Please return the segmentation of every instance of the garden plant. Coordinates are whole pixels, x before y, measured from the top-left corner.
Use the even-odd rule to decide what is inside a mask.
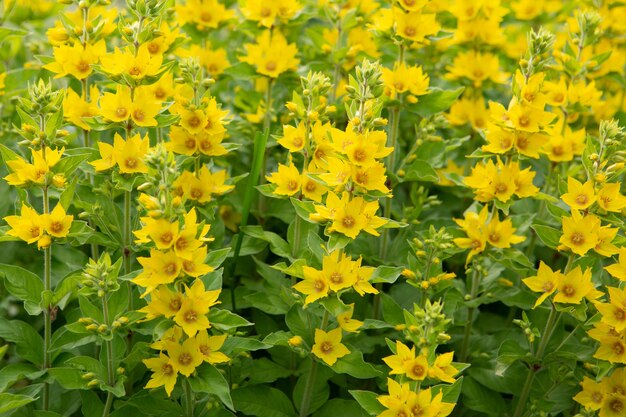
[[[479,417],[626,417],[626,196],[622,195],[626,155],[626,1],[613,0],[3,0],[0,9],[0,411],[0,416],[27,417],[93,416],[234,417]]]

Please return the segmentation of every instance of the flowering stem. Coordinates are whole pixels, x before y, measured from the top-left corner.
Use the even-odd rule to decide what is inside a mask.
[[[51,306],[47,304],[43,306],[44,320],[44,357],[43,368],[46,372],[51,366],[51,354],[50,349],[51,345],[52,331]],[[48,294],[52,291],[51,276],[52,241],[44,250],[44,293]],[[48,190],[48,186],[44,185],[42,189],[43,197],[43,212],[45,216],[50,213],[50,207]],[[49,383],[45,382],[43,388],[42,403],[42,407],[45,412],[49,407],[49,391],[50,387]],[[45,117],[40,114],[40,131],[45,132]],[[46,160],[46,143],[42,143],[42,155],[44,160]]]
[[[130,262],[131,252],[130,248],[131,232],[131,191],[126,191],[124,195],[124,222],[123,245],[123,266],[125,275],[130,273]]]
[[[113,367],[113,348],[111,340],[106,340],[105,343],[106,348],[107,366],[107,382],[110,387],[115,386],[115,375]],[[111,325],[110,320],[109,313],[107,296],[105,295],[102,299],[103,315],[104,323],[110,328]],[[104,417],[108,417],[113,398],[113,392],[107,392],[107,397],[105,405],[102,416]]]
[[[475,313],[475,307],[468,307],[468,311],[467,322],[465,326],[463,340],[460,355],[460,361],[465,362],[468,356],[469,344],[474,315]],[[478,292],[480,275],[476,267],[474,267],[472,274],[472,280],[470,292],[470,297],[469,302],[473,301],[476,297]]]
[[[311,367],[309,371],[305,385],[305,389],[303,394],[302,401],[300,407],[299,417],[304,417],[308,416],[311,401],[316,377],[318,368],[318,364],[317,360],[313,357],[311,357]],[[324,310],[324,314],[320,328],[323,330],[326,326],[329,318],[328,310]]]
[[[537,364],[530,367],[528,374],[521,393],[515,410],[514,417],[521,417],[523,414],[534,378],[536,373],[541,369],[540,365],[546,348],[554,330],[555,324],[557,321],[557,317],[556,308],[552,302],[551,308],[542,337],[541,341],[538,348],[536,356]]]
[[[400,118],[400,112],[398,107],[393,107],[390,112],[391,124],[389,139],[389,146],[395,149],[398,137],[398,130]],[[383,264],[386,260],[389,241],[390,229],[387,228],[382,231],[379,250],[379,257]],[[379,295],[374,298],[373,313],[373,319],[379,319],[381,312],[380,296]],[[390,218],[391,214],[391,198],[387,196],[383,211],[383,216],[386,218]],[[392,152],[389,157],[388,164],[388,171],[395,174],[395,152]],[[380,294],[382,288],[382,284],[375,285]],[[390,184],[389,188],[392,188]]]
[[[193,417],[194,413],[194,406],[193,402],[194,402],[190,385],[188,380],[184,378],[183,385],[185,401],[186,416],[189,417]]]

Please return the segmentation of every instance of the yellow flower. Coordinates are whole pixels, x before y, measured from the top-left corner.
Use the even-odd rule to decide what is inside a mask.
[[[115,75],[123,74],[129,76],[135,80],[141,80],[147,76],[155,76],[160,70],[163,58],[161,54],[152,55],[148,49],[148,44],[142,44],[135,55],[131,50],[121,51],[116,47],[114,52],[103,55],[100,59],[103,71]]]
[[[429,85],[429,78],[427,74],[424,74],[420,66],[407,66],[405,63],[395,64],[393,71],[387,68],[382,68],[382,79],[385,85],[385,95],[395,100],[397,96],[409,91],[411,95],[416,96],[427,94]]]
[[[148,169],[143,160],[149,149],[149,138],[147,135],[142,139],[139,133],[125,140],[117,133],[114,136],[114,142],[112,155],[113,159],[118,166],[120,173],[124,174],[143,173],[147,173]]]
[[[145,236],[150,239],[138,239],[136,243],[144,243],[151,240],[159,250],[166,250],[172,247],[177,237],[179,227],[178,222],[173,222],[163,219],[153,219],[149,217],[145,217],[141,219],[145,225],[141,230],[133,232],[136,236]]]
[[[601,408],[604,399],[607,392],[604,384],[596,382],[593,380],[585,376],[582,382],[582,391],[572,398],[586,408],[592,410],[597,410]]]
[[[514,235],[516,229],[512,227],[512,222],[509,218],[501,222],[499,219],[499,215],[497,212],[487,226],[486,234],[487,236],[487,241],[492,245],[499,248],[509,248],[512,244],[516,244],[522,242],[526,239],[524,236]]]
[[[200,63],[212,77],[216,77],[223,73],[230,65],[227,56],[226,50],[222,48],[212,49],[208,43],[204,48],[198,45],[191,45],[188,50],[178,50],[177,54],[182,57],[197,57]]]
[[[353,179],[354,183],[368,191],[373,190],[386,194],[390,193],[390,189],[386,185],[387,179],[385,165],[379,162],[375,162],[368,166],[358,166],[354,165],[352,168],[351,178]]]
[[[356,281],[356,275],[353,270],[354,264],[350,257],[339,250],[337,250],[325,256],[322,261],[323,266],[322,271],[326,279],[331,290],[337,292],[345,288],[351,287]]]
[[[167,318],[171,318],[177,314],[181,307],[183,299],[183,295],[179,292],[170,290],[167,286],[161,285],[152,292],[150,301],[146,306],[139,310],[139,311],[147,314],[147,319],[151,319],[161,315]]]
[[[450,383],[454,383],[455,381],[454,375],[458,374],[458,371],[452,364],[454,352],[448,352],[437,356],[433,365],[429,369],[428,373],[429,377],[438,379],[445,382]]]
[[[410,349],[404,344],[400,341],[396,341],[396,354],[385,357],[383,361],[391,368],[390,375],[399,374],[406,374],[405,365],[411,361],[415,358],[415,346]]]
[[[482,53],[474,51],[460,52],[455,58],[452,65],[446,68],[449,71],[445,78],[453,79],[466,78],[472,81],[475,87],[481,87],[484,82],[488,80],[498,83],[502,83],[506,82],[506,75],[500,71],[499,59],[496,55],[489,53]]]
[[[193,24],[198,30],[217,29],[222,22],[230,19],[234,16],[234,12],[228,9],[217,0],[187,0],[184,4],[176,3],[176,15],[181,25],[189,23]]]
[[[308,266],[303,266],[303,271],[304,279],[293,286],[294,289],[307,296],[305,299],[305,306],[328,295],[330,289],[328,279],[326,275],[323,272]]]
[[[234,186],[225,184],[226,178],[226,171],[224,170],[213,173],[212,174],[205,165],[200,170],[198,177],[186,170],[174,183],[174,188],[180,188],[185,197],[200,203],[205,203],[211,201],[213,195],[220,195],[232,190]]]
[[[613,240],[617,234],[618,230],[617,228],[611,228],[608,226],[604,226],[599,228],[598,233],[598,242],[594,248],[597,253],[603,256],[611,256],[618,253],[619,249],[612,243]]]
[[[597,245],[598,241],[598,231],[600,227],[600,220],[592,214],[582,217],[580,213],[576,210],[572,210],[571,217],[562,217],[563,233],[559,241],[565,248],[568,248],[578,255],[582,256]]]
[[[45,159],[43,149],[37,150],[32,150],[32,164],[20,158],[5,161],[11,173],[4,178],[9,185],[19,186],[31,183],[42,184],[44,183],[51,169],[57,164],[64,152],[66,148],[56,149],[52,149],[48,148],[45,152]]]
[[[425,379],[428,375],[429,369],[428,359],[424,355],[420,355],[407,361],[403,364],[403,368],[407,376],[411,379],[421,381]]]
[[[33,209],[22,203],[21,214],[4,217],[4,220],[8,223],[11,228],[7,233],[7,235],[17,237],[25,241],[29,244],[36,242],[43,236],[44,230],[44,225],[43,218]]]
[[[87,131],[92,130],[81,118],[97,116],[99,114],[99,110],[96,104],[99,98],[99,91],[97,85],[92,85],[89,90],[90,94],[90,101],[87,101],[79,96],[73,89],[69,88],[66,91],[66,95],[63,104],[63,114],[66,119],[73,124]]]
[[[142,298],[147,295],[159,285],[172,283],[180,274],[182,267],[182,262],[173,251],[162,252],[155,249],[150,249],[150,257],[138,257],[137,260],[143,267],[143,271],[132,280],[132,282],[142,287],[146,288],[146,292],[142,294]]]
[[[348,305],[349,309],[342,313],[337,316],[337,321],[339,325],[344,331],[349,332],[358,332],[358,329],[362,326],[364,322],[357,320],[352,318],[354,310],[354,303]]]
[[[296,58],[297,48],[295,44],[289,44],[280,31],[276,30],[272,32],[268,30],[258,36],[256,44],[245,44],[246,55],[240,58],[240,60],[256,67],[258,73],[272,78],[276,78],[285,71],[296,69],[300,61]]]
[[[572,177],[568,177],[568,192],[561,196],[562,200],[572,208],[572,209],[583,210],[591,206],[596,200],[593,181],[589,180],[583,184]]]
[[[67,215],[65,210],[59,202],[50,213],[41,215],[41,221],[46,232],[51,236],[59,238],[67,236],[71,227],[74,216],[72,215]]]
[[[164,387],[168,396],[170,396],[176,383],[177,377],[177,372],[171,359],[166,355],[161,352],[158,358],[143,359],[144,364],[149,368],[152,373],[151,378],[145,386],[146,389],[155,388],[162,386]]]
[[[174,317],[174,321],[178,324],[189,337],[193,337],[197,332],[211,327],[210,323],[207,316],[210,307],[218,303],[217,299],[221,290],[205,291],[204,285],[200,279],[196,279],[190,288],[185,285],[185,295],[180,309]]]
[[[144,86],[136,88],[134,99],[131,106],[130,113],[132,120],[137,126],[144,127],[148,127],[157,126],[157,121],[155,116],[158,115],[161,109],[161,103],[157,100],[154,99],[153,94],[148,87],[142,87]]]
[[[312,348],[312,353],[330,366],[336,363],[337,359],[347,355],[350,353],[349,349],[341,343],[342,337],[342,329],[339,327],[328,332],[326,332],[320,329],[315,329],[315,343]]]
[[[295,194],[300,190],[302,177],[296,166],[292,164],[288,166],[279,163],[278,167],[278,171],[266,176],[267,181],[276,185],[276,189],[272,192],[277,195],[285,195],[290,196]]]
[[[353,285],[353,289],[362,296],[366,293],[371,294],[378,294],[379,291],[373,287],[369,281],[375,269],[375,268],[368,266],[361,266],[362,258],[359,258],[354,265],[354,272],[357,278],[356,281]]]
[[[590,299],[597,298],[601,293],[595,290],[591,278],[592,278],[591,269],[586,269],[583,274],[581,267],[577,267],[565,274],[561,274],[558,281],[557,286],[558,291],[554,298],[554,303],[562,303],[579,304],[585,296]]]
[[[133,105],[131,97],[130,90],[127,86],[118,85],[115,94],[106,92],[100,99],[101,114],[105,118],[114,122],[122,122],[128,120],[131,115]]]
[[[537,300],[533,308],[535,308],[544,302],[546,298],[547,298],[555,292],[560,281],[562,274],[558,271],[552,271],[552,269],[542,261],[541,262],[536,276],[526,278],[522,280],[532,291],[542,293],[540,297]]]
[[[363,205],[364,201],[360,196],[350,200],[346,192],[342,198],[342,205],[336,210],[330,230],[328,231],[341,233],[350,238],[355,239],[363,229],[367,228],[368,221],[363,210]]]
[[[546,127],[557,116],[554,114],[532,106],[524,102],[519,103],[513,102],[507,112],[510,125],[516,129],[527,132],[538,132]]]
[[[302,177],[302,183],[301,190],[303,195],[307,198],[316,202],[321,203],[323,195],[328,192],[328,188],[318,182],[307,175],[307,172],[303,172]]]
[[[556,107],[565,106],[567,103],[567,86],[564,78],[560,78],[558,82],[545,81],[542,86],[542,92],[546,100],[546,103],[552,106]]]
[[[626,329],[626,289],[622,289],[614,287],[607,287],[610,299],[610,303],[606,303],[596,302],[595,305],[598,310],[602,315],[602,321],[612,327],[617,331],[620,332]]]
[[[594,355],[594,357],[602,360],[606,360],[612,363],[617,363],[626,364],[626,332],[617,332],[614,328],[603,322],[596,323],[594,328],[588,331],[589,336],[600,343],[598,349]]]
[[[203,356],[199,349],[197,340],[194,338],[187,338],[182,344],[174,343],[170,343],[167,348],[167,354],[171,359],[171,363],[175,371],[185,376],[189,377],[203,361]]]
[[[403,38],[414,42],[423,43],[426,36],[433,35],[440,31],[440,26],[436,19],[436,14],[424,14],[419,11],[406,13],[401,8],[393,8],[393,17],[396,25],[395,29],[396,33]]]
[[[223,353],[218,351],[222,346],[227,337],[226,335],[214,336],[209,336],[206,330],[202,330],[197,333],[195,337],[198,345],[198,348],[203,357],[203,361],[213,364],[228,362],[231,359]]]
[[[97,64],[100,59],[106,53],[106,46],[104,40],[100,40],[93,45],[88,44],[83,47],[82,43],[77,42],[72,46],[64,45],[54,48],[54,55],[55,61],[45,65],[43,67],[57,74],[54,78],[61,78],[69,74],[80,80],[84,79],[90,75],[93,70],[92,65]]]
[[[97,142],[98,147],[101,159],[95,160],[88,163],[93,166],[97,172],[108,170],[116,165],[113,155],[114,149],[112,145],[102,142]]]
[[[183,109],[181,113],[180,125],[186,129],[190,133],[194,134],[199,133],[203,129],[207,122],[207,117],[203,110],[200,109],[190,110]]]
[[[621,281],[626,281],[626,247],[621,247],[619,250],[619,262],[608,266],[604,268],[609,274],[615,278],[619,279]]]
[[[624,207],[626,207],[626,197],[620,194],[621,183],[607,183],[597,192],[597,201],[599,206],[603,209],[610,212],[621,212]]]
[[[214,270],[214,268],[209,266],[204,263],[207,255],[207,246],[202,246],[191,253],[190,259],[182,259],[182,268],[185,273],[190,276],[195,277],[199,277],[204,275]]]
[[[306,131],[304,122],[300,122],[297,127],[289,125],[283,125],[283,137],[277,142],[281,145],[287,149],[291,152],[297,152],[303,149],[306,141],[305,137],[306,135]]]

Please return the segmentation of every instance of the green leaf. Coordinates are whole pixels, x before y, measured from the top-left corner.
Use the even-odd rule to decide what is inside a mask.
[[[480,412],[490,416],[497,416],[499,417],[505,415],[508,410],[505,402],[499,394],[490,390],[476,381],[476,380],[470,377],[464,379],[462,390],[464,400],[463,403],[468,409]]]
[[[24,406],[36,400],[36,398],[30,396],[24,395],[19,395],[8,393],[0,393],[0,413],[5,413],[10,411]]]
[[[206,264],[214,268],[218,268],[224,261],[228,256],[232,250],[229,248],[222,248],[224,249],[213,250],[209,252],[205,261]]]
[[[210,364],[205,364],[198,368],[197,369],[197,375],[189,379],[190,386],[194,392],[202,392],[212,394],[217,396],[223,404],[233,411],[235,410],[228,383],[220,371]]]
[[[559,245],[559,241],[561,236],[561,232],[554,228],[548,226],[538,225],[531,225],[531,228],[536,232],[538,236],[545,245],[551,248],[555,248]]]
[[[454,90],[444,90],[437,88],[431,88],[430,92],[426,95],[419,97],[417,103],[408,106],[408,110],[423,117],[428,117],[446,110],[453,104],[462,93],[464,89],[462,86]]]
[[[315,213],[316,211],[312,202],[299,200],[292,197],[290,200],[295,210],[297,215],[304,220],[310,223],[316,224],[318,223],[310,219],[309,215]]]
[[[381,376],[383,373],[375,368],[370,364],[364,361],[362,352],[354,349],[350,354],[338,359],[336,363],[332,367],[332,369],[339,373],[344,373],[359,379],[366,379]]]
[[[16,382],[26,378],[32,380],[44,373],[43,371],[33,365],[25,363],[12,363],[4,366],[0,371],[0,392],[4,392]]]
[[[255,385],[237,389],[232,391],[232,396],[236,410],[252,416],[263,417],[295,417],[296,413],[289,398],[281,391],[277,389],[262,385]]]
[[[24,30],[15,28],[4,27],[0,27],[0,42],[3,42],[9,38],[14,36],[18,36],[22,37],[28,34],[28,32]]]
[[[252,326],[253,324],[242,317],[227,310],[223,310],[214,308],[210,310],[209,317],[210,323],[217,328],[221,330],[226,331],[239,327],[248,326]]]
[[[364,417],[367,415],[361,408],[357,402],[338,398],[334,398],[325,403],[322,407],[313,414],[313,417],[336,417],[340,416],[359,417]]]
[[[6,264],[0,264],[0,275],[4,276],[4,280],[7,291],[20,300],[24,302],[27,312],[31,315],[37,315],[41,313],[41,306],[40,308],[41,297],[44,287],[41,279],[35,274],[27,270],[20,267]]]
[[[397,280],[401,273],[403,269],[402,267],[398,267],[384,266],[384,265],[376,268],[372,275],[370,279],[374,283],[393,283]]]
[[[439,182],[439,177],[437,173],[430,163],[424,160],[416,159],[406,168],[405,172],[405,176],[401,178],[402,182],[411,181]]]
[[[83,390],[88,389],[87,384],[88,380],[83,379],[82,376],[86,373],[82,371],[75,368],[67,367],[61,367],[57,368],[50,368],[48,372],[63,388],[73,390],[78,389]]]
[[[307,416],[319,409],[322,405],[328,401],[330,393],[329,386],[326,379],[321,377],[321,373],[318,373],[313,385],[312,392]],[[308,377],[308,372],[306,372],[299,377],[293,391],[292,398],[298,412],[300,412],[301,408],[302,400]]]
[[[352,396],[365,411],[370,415],[379,415],[387,409],[377,400],[378,396],[375,392],[359,390],[349,390],[349,392]]]
[[[8,320],[0,320],[0,337],[11,343],[16,344],[16,353],[22,358],[36,365],[41,365],[43,362],[43,338],[34,330],[32,326],[24,322],[17,320],[10,321]]]
[[[522,347],[518,341],[507,339],[500,346],[496,360],[495,375],[499,376],[503,376],[505,371],[515,362],[525,357],[528,352],[526,348]]]
[[[60,173],[64,174],[66,178],[70,178],[74,171],[86,160],[90,157],[90,154],[86,153],[82,154],[68,156],[64,156],[54,168],[54,173]]]
[[[245,226],[240,228],[243,233],[249,236],[268,242],[270,246],[271,251],[275,254],[282,257],[286,258],[290,258],[291,255],[291,251],[288,243],[277,234],[269,231],[264,231],[261,226]]]

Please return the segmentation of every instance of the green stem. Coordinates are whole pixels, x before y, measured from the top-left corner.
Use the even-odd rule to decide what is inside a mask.
[[[124,274],[129,274],[130,272],[131,250],[130,245],[131,247],[131,191],[126,191],[124,194],[124,221],[123,228],[124,226],[123,239],[123,264]]]
[[[524,386],[521,393],[515,410],[514,417],[521,417],[525,410],[527,402],[535,375],[541,368],[541,363],[543,359],[543,356],[553,333],[556,321],[557,321],[557,315],[555,306],[552,303],[551,308],[542,337],[542,338],[537,351],[536,358],[537,364],[530,367]]]
[[[105,343],[106,347],[107,369],[107,384],[112,387],[115,385],[115,375],[113,359],[113,346],[111,340],[106,340]],[[106,294],[102,299],[103,315],[104,323],[110,328],[111,324],[109,315],[108,302]],[[110,410],[113,398],[113,393],[109,391],[107,394],[107,398],[103,412],[102,417],[108,417]]]
[[[309,410],[313,392],[316,376],[317,376],[318,364],[317,360],[313,357],[311,357],[311,367],[309,371],[305,385],[305,389],[303,394],[302,401],[300,407],[299,417],[305,417],[309,415]],[[324,310],[324,314],[320,328],[323,330],[326,326],[329,318],[328,310]]]
[[[247,224],[254,194],[254,188],[258,183],[263,166],[265,150],[269,134],[269,129],[264,132],[257,132],[255,136],[252,164],[244,196],[242,212],[242,217],[240,227],[245,227]],[[243,240],[243,234],[240,228],[234,248],[233,258],[229,275],[232,279],[231,296],[231,303],[232,311],[236,311],[236,302],[235,291],[239,281],[236,275],[236,267],[240,252]]]
[[[393,107],[390,114],[391,122],[389,137],[389,146],[394,148],[394,152],[389,155],[388,166],[388,172],[395,174],[395,168],[396,154],[395,150],[397,145],[400,116],[400,112],[398,107]],[[386,228],[382,232],[379,249],[379,256],[381,263],[385,263],[387,257],[390,234],[390,229]],[[381,309],[380,295],[378,295],[374,298],[373,309],[373,319],[380,319]],[[383,212],[383,216],[386,218],[390,218],[392,201],[390,197],[386,197]],[[380,283],[375,285],[380,294],[382,291],[382,284]]]
[[[471,331],[476,307],[468,307],[468,316],[464,331],[464,335],[460,355],[460,361],[464,362],[467,360],[470,341]],[[476,298],[479,289],[480,275],[475,265],[472,274],[472,279],[470,293],[470,302]]]
[[[194,413],[194,400],[192,395],[193,395],[188,379],[184,379],[183,381],[183,385],[185,401],[186,417],[193,417]]]

